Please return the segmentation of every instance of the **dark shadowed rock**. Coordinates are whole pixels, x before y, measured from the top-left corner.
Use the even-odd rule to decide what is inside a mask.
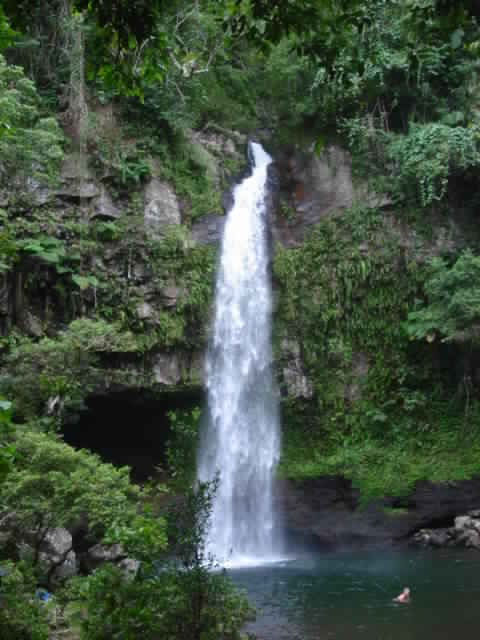
[[[454,526],[445,529],[422,529],[413,536],[412,542],[421,546],[438,547],[452,546],[472,548],[480,550],[480,510],[474,510],[465,515],[455,517]]]
[[[296,481],[281,480],[277,484],[277,499],[283,513],[285,525],[292,539],[320,547],[384,545],[406,541],[417,532],[423,529],[453,525],[456,516],[478,508],[480,504],[480,478],[439,485],[428,482],[419,482],[412,493],[404,499],[388,498],[372,502],[365,507],[359,506],[359,493],[348,480],[340,476],[327,476],[319,478]],[[475,540],[471,535],[472,547]]]
[[[108,220],[114,220],[120,218],[122,215],[122,209],[116,205],[105,187],[102,184],[100,195],[93,201],[93,211],[91,215],[91,219],[98,218]]]
[[[82,568],[88,572],[92,572],[103,564],[108,563],[114,564],[122,570],[126,576],[133,577],[137,574],[141,562],[128,557],[123,548],[120,544],[115,544],[110,546],[106,546],[101,544],[96,544],[88,550],[82,559]]]
[[[127,557],[127,555],[120,544],[115,544],[110,546],[106,546],[101,544],[96,544],[85,553],[82,558],[82,568],[89,572],[94,570],[106,562],[119,562]]]

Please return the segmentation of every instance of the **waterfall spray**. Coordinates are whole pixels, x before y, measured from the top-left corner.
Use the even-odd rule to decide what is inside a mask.
[[[234,189],[234,205],[228,214],[224,232],[216,285],[214,330],[207,358],[208,422],[199,453],[198,476],[201,481],[210,480],[219,472],[219,485],[214,501],[206,550],[223,563],[236,564],[261,562],[271,559],[279,553],[272,500],[272,483],[274,468],[280,452],[278,396],[272,372],[271,323],[271,291],[269,269],[266,217],[267,171],[272,159],[259,144],[252,143],[249,148],[253,173]]]

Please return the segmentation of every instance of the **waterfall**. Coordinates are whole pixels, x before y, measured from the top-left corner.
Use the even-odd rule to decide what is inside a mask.
[[[270,560],[278,553],[272,504],[272,476],[280,451],[278,396],[272,373],[271,318],[272,301],[269,268],[266,216],[267,170],[272,160],[259,144],[250,143],[249,150],[253,174],[235,187],[234,202],[226,221],[217,276],[214,327],[206,365],[208,400],[208,421],[199,452],[198,476],[201,481],[210,480],[219,473],[219,485],[214,500],[206,549],[221,563],[235,565]]]

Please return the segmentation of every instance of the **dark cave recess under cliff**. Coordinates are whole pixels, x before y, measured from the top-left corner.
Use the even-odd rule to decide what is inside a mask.
[[[89,396],[86,402],[86,408],[75,423],[64,425],[62,431],[66,442],[76,448],[84,448],[96,453],[106,462],[119,466],[129,465],[132,470],[132,479],[138,482],[142,482],[153,476],[160,476],[159,467],[164,469],[166,444],[171,435],[171,426],[168,414],[172,411],[188,411],[196,407],[204,407],[204,395],[199,392],[169,392],[153,394],[143,390],[136,390]]]

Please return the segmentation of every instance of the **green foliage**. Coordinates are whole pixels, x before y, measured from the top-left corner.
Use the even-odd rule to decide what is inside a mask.
[[[0,495],[3,512],[15,512],[14,535],[30,530],[33,549],[32,562],[36,566],[39,560],[39,548],[48,533],[57,527],[72,528],[81,522],[87,525],[89,532],[101,536],[110,527],[130,522],[135,518],[137,509],[136,503],[141,496],[141,490],[130,482],[128,468],[117,469],[101,462],[98,457],[84,450],[77,451],[65,444],[55,436],[19,428],[15,436],[16,456],[15,465],[1,486]]]
[[[394,189],[398,197],[405,198],[411,194],[419,200],[422,207],[426,207],[434,202],[442,199],[446,195],[450,176],[461,174],[471,169],[478,169],[480,165],[480,154],[478,148],[478,142],[480,138],[480,129],[476,126],[468,128],[458,126],[454,127],[436,123],[425,125],[416,125],[411,127],[407,135],[393,137],[386,152],[396,168],[394,172],[396,179]]]
[[[429,460],[430,442],[424,433],[435,432],[429,417],[429,395],[434,387],[443,383],[431,371],[428,357],[422,363],[420,354],[412,355],[405,323],[416,296],[422,273],[415,261],[415,254],[405,249],[399,252],[402,236],[393,219],[386,219],[379,211],[356,208],[318,225],[300,248],[278,251],[274,263],[274,273],[279,289],[279,300],[276,309],[274,337],[278,356],[293,342],[301,355],[305,373],[313,387],[313,398],[303,403],[291,400],[284,402],[284,433],[281,472],[293,477],[326,473],[344,473],[360,484],[365,495],[404,490],[416,474],[396,473],[395,460],[407,460],[397,454],[401,448],[410,449],[425,441],[424,457]],[[391,468],[384,464],[385,475],[370,465],[372,453],[383,449],[396,451]],[[458,407],[450,407],[451,425],[456,421],[463,425],[464,415]],[[370,488],[368,482],[378,482]]]
[[[262,120],[275,128],[276,138],[280,141],[285,140],[290,141],[304,135],[304,124],[307,120],[309,133],[314,138],[318,133],[318,105],[319,97],[316,91],[312,89],[316,74],[316,66],[309,57],[292,49],[292,41],[286,38],[277,45],[271,48],[269,52],[256,60],[252,61],[252,66],[255,70],[255,75],[251,80],[251,91],[257,93],[257,109]]]
[[[475,255],[469,250],[464,250],[452,266],[445,260],[439,257],[432,259],[424,286],[426,299],[423,303],[419,300],[418,309],[409,313],[408,318],[408,330],[411,338],[432,342],[439,338],[444,342],[451,342],[468,343],[472,345],[478,344],[480,336],[480,257]]]
[[[55,119],[50,117],[42,117],[39,108],[39,100],[33,82],[25,77],[23,70],[19,67],[6,64],[4,57],[0,55],[0,155],[2,159],[0,169],[0,186],[5,186],[13,177],[25,181],[29,178],[39,181],[47,181],[53,178],[59,163],[63,156],[62,147],[63,137]]]
[[[155,640],[159,637],[166,638],[192,640],[229,638],[234,639],[240,638],[240,629],[248,612],[248,606],[244,598],[237,593],[224,573],[212,572],[202,547],[210,510],[213,490],[211,485],[200,485],[195,493],[191,491],[187,492],[184,503],[171,511],[167,517],[170,534],[173,542],[173,559],[159,559],[143,538],[144,546],[136,549],[144,559],[141,572],[131,579],[126,579],[118,569],[106,566],[99,569],[85,581],[75,580],[72,596],[79,604],[88,611],[88,615],[81,620],[82,640],[100,640],[111,636],[124,640],[140,636],[146,640]],[[136,533],[141,533],[143,528],[133,525],[131,539],[135,541]]]
[[[155,140],[146,143],[147,147],[161,163],[161,172],[163,177],[174,186],[177,195],[181,197],[187,206],[186,210],[191,221],[208,213],[223,213],[220,201],[221,193],[219,185],[220,176],[216,176],[215,159],[199,145],[189,143],[180,132],[178,133],[172,142],[168,145],[161,141]]]
[[[247,34],[257,43],[279,42],[289,34],[291,45],[310,57],[317,64],[317,77],[313,88],[322,90],[317,95],[319,116],[329,122],[331,117],[343,115],[350,117],[360,112],[373,115],[375,109],[382,108],[390,122],[407,123],[409,115],[418,114],[424,117],[427,112],[447,106],[450,98],[447,87],[458,97],[464,97],[469,75],[476,65],[474,44],[478,41],[478,27],[464,2],[452,7],[445,7],[435,0],[405,2],[401,0],[332,1],[316,2],[293,1],[280,6],[253,0],[246,2],[226,2],[226,11],[235,28]]]
[[[10,469],[11,469],[15,454],[15,448],[11,441],[11,437],[13,430],[11,422],[12,403],[0,397],[0,486]]]
[[[24,562],[16,564],[9,562],[4,562],[0,567],[0,635],[5,640],[48,640],[49,634],[48,616],[49,612],[48,607],[35,596],[36,582],[29,566]]]
[[[165,285],[173,281],[180,293],[174,312],[163,316],[164,322],[163,328],[167,333],[157,335],[160,344],[165,343],[168,347],[174,344],[197,347],[206,341],[206,326],[209,316],[213,295],[215,260],[215,250],[207,246],[200,246],[192,247],[179,229],[172,229],[162,241],[152,243],[150,264],[152,268],[154,280]]]
[[[5,359],[5,365],[0,376],[0,388],[10,391],[15,399],[17,413],[30,418],[43,414],[48,400],[58,396],[64,409],[74,411],[83,407],[83,400],[94,386],[99,384],[105,374],[100,367],[98,354],[103,351],[134,351],[138,348],[135,339],[131,333],[122,331],[117,325],[101,320],[92,320],[84,318],[72,322],[67,329],[62,332],[55,338],[44,338],[37,342],[27,338],[20,338]]]
[[[377,211],[358,208],[345,213],[343,217],[328,220],[317,226],[301,247],[291,250],[278,250],[274,262],[274,275],[280,287],[280,300],[276,316],[276,331],[275,340],[278,348],[283,340],[298,340],[306,368],[306,373],[315,383],[315,395],[321,408],[345,407],[348,403],[344,397],[352,376],[352,358],[355,353],[376,354],[375,363],[376,375],[392,379],[382,393],[387,394],[394,380],[389,373],[390,368],[398,369],[408,345],[405,331],[399,319],[406,318],[409,303],[416,290],[413,262],[408,254],[399,257],[395,252],[400,233],[393,227],[389,233],[381,214]]]
[[[105,544],[121,544],[126,553],[150,567],[153,560],[159,558],[168,546],[165,518],[154,513],[151,507],[146,504],[138,513],[128,519],[115,521],[113,525],[109,526],[104,538]],[[148,492],[144,490],[144,498],[148,497]],[[160,488],[156,487],[157,493]]]
[[[16,261],[18,257],[18,247],[15,241],[15,236],[11,227],[8,223],[8,216],[4,210],[0,209],[0,221],[2,226],[0,230],[0,274],[1,274],[9,270]]]
[[[467,250],[452,264],[441,258],[434,258],[426,269],[417,263],[417,255],[425,250],[417,237],[417,246],[408,245],[394,219],[372,211],[352,210],[335,219],[323,221],[299,248],[278,251],[273,266],[279,291],[274,334],[279,356],[293,340],[302,357],[305,373],[312,384],[314,395],[309,401],[288,399],[283,402],[283,447],[280,473],[293,478],[344,473],[360,488],[363,499],[408,493],[417,481],[427,479],[440,482],[471,477],[479,472],[478,402],[471,378],[459,379],[461,366],[473,365],[468,355],[477,343],[479,266],[477,257]],[[452,357],[427,344],[437,339],[462,345],[455,356],[459,375],[447,365],[439,366],[443,356]],[[417,344],[412,348],[412,338],[426,341],[425,346]],[[416,300],[423,288],[425,303]],[[463,386],[463,397],[459,392],[460,382]]]
[[[200,422],[201,414],[200,409],[196,408],[191,411],[172,411],[168,414],[172,435],[166,443],[166,454],[168,470],[173,480],[174,485],[180,489],[190,486],[193,483],[195,472],[196,453],[199,441]]]
[[[117,45],[119,51],[134,48],[137,42],[141,42],[153,36],[154,27],[159,13],[162,8],[161,0],[141,0],[136,2],[134,7],[126,0],[75,0],[74,5],[80,11],[89,11],[96,17],[99,27],[108,34],[112,43]]]
[[[175,640],[214,640],[222,638],[231,639],[240,638],[239,630],[248,610],[245,600],[236,594],[231,583],[224,574],[212,574],[206,569],[199,574],[162,569],[157,573],[140,579],[126,580],[120,569],[106,566],[99,569],[79,587],[79,600],[88,611],[88,617],[82,621],[82,640],[101,640],[112,635],[120,640],[141,637],[146,640],[155,640],[159,637]]]
[[[287,435],[286,449],[280,471],[282,475],[295,478],[317,477],[322,475],[341,474],[353,480],[354,486],[360,489],[362,501],[393,495],[403,496],[411,492],[416,482],[425,480],[440,483],[469,479],[479,474],[480,470],[479,458],[480,440],[478,432],[467,439],[464,435],[464,416],[462,411],[456,411],[448,401],[436,400],[429,404],[427,418],[414,429],[406,430],[404,420],[399,416],[395,418],[389,417],[389,423],[396,419],[395,438],[386,441],[384,437],[372,436],[367,425],[349,437],[339,436],[339,442],[334,446],[319,441],[315,435],[297,433],[294,439],[291,433]],[[477,403],[472,409],[472,423],[477,423],[480,409]]]
[[[0,7],[0,51],[1,51],[10,46],[13,42],[15,38],[15,32],[11,28],[2,7]]]
[[[46,236],[40,236],[36,238],[30,238],[23,240],[18,243],[20,249],[26,254],[34,256],[40,260],[64,269],[63,264],[67,257],[67,253],[63,242],[57,238]]]
[[[132,189],[136,187],[151,177],[152,172],[150,163],[143,152],[136,147],[128,146],[123,149],[116,139],[114,144],[107,144],[103,141],[98,144],[94,157],[94,165],[103,172],[112,186],[119,195],[126,194]]]
[[[100,241],[105,242],[111,242],[119,239],[121,235],[121,231],[118,225],[115,222],[110,221],[106,222],[97,222],[95,229],[95,235]]]
[[[70,283],[82,291],[91,287],[95,288],[99,287],[99,282],[95,275],[88,273],[82,268],[82,254],[79,248],[70,246],[62,239],[41,232],[31,236],[28,232],[28,227],[35,227],[27,222],[26,229],[22,228],[24,220],[13,215],[9,217],[0,212],[0,219],[5,220],[5,226],[0,235],[0,254],[2,261],[0,265],[0,272],[10,270],[15,266],[20,274],[26,275],[25,280],[26,287],[32,284],[38,285],[37,278],[42,278],[42,267],[45,276],[45,267],[55,270],[57,277],[56,286],[60,288],[62,282]]]

